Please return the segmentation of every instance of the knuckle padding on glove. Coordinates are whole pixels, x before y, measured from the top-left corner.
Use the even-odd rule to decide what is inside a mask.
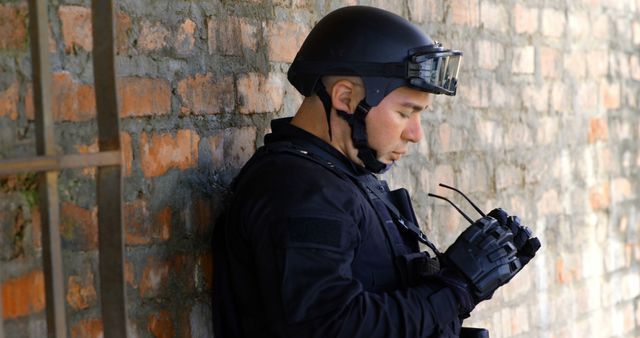
[[[492,294],[495,289],[510,280],[520,269],[521,265],[516,256],[517,250],[510,241],[513,236],[512,232],[498,224],[496,220],[490,217],[485,217],[477,221],[464,231],[458,239],[447,250],[445,254],[448,258],[471,283],[475,288],[474,292],[479,299],[485,299]]]

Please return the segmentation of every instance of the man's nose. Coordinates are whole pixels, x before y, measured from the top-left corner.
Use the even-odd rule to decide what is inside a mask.
[[[413,114],[410,119],[403,132],[403,138],[410,142],[416,143],[420,141],[423,136],[423,132],[421,124],[420,114]]]

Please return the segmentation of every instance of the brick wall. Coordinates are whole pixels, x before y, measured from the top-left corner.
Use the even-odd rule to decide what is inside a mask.
[[[349,4],[371,4],[399,13],[424,27],[436,39],[465,51],[459,94],[455,98],[437,97],[433,109],[423,115],[425,138],[387,178],[392,186],[405,186],[411,191],[421,224],[440,247],[445,248],[465,226],[464,221],[450,206],[426,197],[441,182],[458,185],[486,210],[499,205],[521,216],[540,236],[545,247],[530,267],[475,311],[468,324],[489,327],[493,337],[640,337],[640,119],[637,106],[640,95],[640,0],[507,1],[433,0],[304,0],[181,1],[159,0],[118,2],[117,54],[122,145],[125,160],[126,282],[133,337],[211,337],[211,240],[214,215],[218,213],[221,192],[269,131],[270,118],[292,115],[302,99],[286,81],[286,69],[309,28],[327,11]],[[43,337],[46,331],[39,219],[33,174],[0,178],[0,273],[3,325],[8,337]],[[59,150],[65,153],[97,152],[91,56],[90,12],[88,0],[62,0],[49,5],[54,110]],[[69,332],[70,337],[98,337],[102,331],[99,303],[94,169],[79,169],[60,172],[63,256]],[[35,155],[33,111],[26,0],[0,0],[0,159]]]

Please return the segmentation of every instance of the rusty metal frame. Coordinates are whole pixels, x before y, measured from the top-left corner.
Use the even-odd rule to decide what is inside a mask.
[[[51,67],[48,47],[48,12],[46,0],[29,0],[29,22],[30,48],[32,59],[33,88],[35,115],[37,157],[0,160],[0,176],[28,172],[39,172],[39,204],[42,226],[43,267],[45,282],[46,316],[49,338],[66,338],[67,334],[60,227],[60,212],[58,190],[58,172],[63,169],[90,167],[97,167],[96,185],[98,212],[100,288],[104,337],[128,337],[127,313],[124,276],[124,240],[123,235],[121,154],[119,134],[119,120],[115,72],[115,51],[114,46],[115,24],[114,0],[92,0],[93,61],[97,114],[99,153],[90,154],[58,155],[56,149],[51,92]],[[0,338],[4,337],[3,323],[0,316]]]
[[[122,176],[121,165],[98,166],[97,179],[97,193],[99,236],[99,256],[103,328],[105,337],[127,337],[127,314],[124,275],[124,244],[122,212]],[[98,143],[100,151],[120,151],[119,125],[115,68],[115,48],[114,44],[115,26],[115,13],[113,0],[92,0],[93,46],[93,63],[98,125]]]

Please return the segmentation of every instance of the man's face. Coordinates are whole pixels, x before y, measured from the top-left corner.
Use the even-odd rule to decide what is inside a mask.
[[[419,114],[429,106],[431,99],[431,94],[407,87],[399,87],[386,96],[378,105],[372,108],[366,118],[366,124],[369,146],[376,151],[378,160],[386,164],[399,160],[407,151],[409,142],[418,143],[423,135]]]

